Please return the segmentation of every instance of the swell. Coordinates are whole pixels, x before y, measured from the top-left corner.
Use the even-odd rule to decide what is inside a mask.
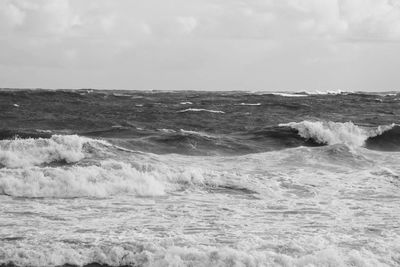
[[[86,137],[74,135],[52,135],[47,131],[9,130],[0,131],[4,140],[0,140],[0,166],[7,167],[20,167],[26,165],[36,165],[56,163],[72,163],[77,162],[85,157],[85,153],[92,146],[107,143],[90,138],[103,138],[114,144],[127,149],[160,154],[207,155],[240,155],[272,151],[303,146],[310,147],[329,145],[342,144],[352,147],[363,147],[374,150],[385,151],[400,151],[400,126],[394,124],[375,127],[363,127],[350,122],[312,121],[303,121],[299,122],[293,122],[227,134],[181,129],[146,129],[120,126],[101,130],[81,133]]]
[[[343,144],[352,147],[363,147],[374,150],[385,151],[400,151],[400,126],[393,124],[370,127],[360,126],[350,122],[314,121],[303,121],[280,124],[276,126],[269,126],[226,134],[182,129],[157,129],[159,130],[114,128],[106,131],[85,133],[90,136],[110,138],[119,145],[130,149],[159,154],[174,153],[188,155],[239,155],[272,151],[302,146],[311,147],[327,145]]]
[[[382,151],[400,151],[400,126],[396,125],[391,128],[391,129],[384,132],[378,135],[368,138],[365,143],[365,146],[370,149]]]

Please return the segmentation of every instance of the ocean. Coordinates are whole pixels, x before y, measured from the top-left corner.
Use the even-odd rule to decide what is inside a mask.
[[[400,266],[400,125],[400,93],[331,92],[327,93],[213,92],[187,91],[59,90],[24,90],[2,89],[0,96],[0,266]]]

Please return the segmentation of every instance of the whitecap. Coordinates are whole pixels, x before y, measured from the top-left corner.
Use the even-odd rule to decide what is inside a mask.
[[[162,128],[163,129],[159,129],[157,130],[165,133],[175,133],[176,131],[172,129]]]
[[[384,132],[393,128],[396,124],[376,127],[378,128],[363,128],[351,122],[343,122],[345,123],[328,121],[304,121],[300,122],[294,122],[278,124],[282,127],[290,127],[297,130],[300,136],[306,139],[312,139],[319,143],[331,145],[338,144],[344,144],[353,147],[358,147],[363,146],[368,138],[382,134]]]
[[[162,183],[156,179],[156,175],[161,177],[162,173],[144,172],[134,168],[129,164],[110,160],[100,162],[99,166],[95,165],[89,166],[74,166],[66,168],[56,167],[36,167],[17,169],[3,169],[0,173],[0,194],[23,197],[58,197],[56,198],[83,197],[87,196],[94,197],[105,197],[124,193],[142,196],[164,195],[164,187]]]
[[[178,111],[177,111],[178,113],[189,112],[203,112],[218,113],[222,114],[226,113],[224,111],[216,110],[199,109],[197,108],[188,108],[190,109],[186,109]]]
[[[284,93],[274,92],[276,93],[271,93],[271,94],[284,97],[306,97],[309,95],[303,94],[298,94],[296,93],[292,94],[288,93]]]
[[[40,138],[36,139],[32,138],[24,139],[4,140],[0,141],[0,164],[6,167],[11,168],[40,165],[57,161],[64,161],[68,163],[73,163],[82,160],[85,156],[84,149],[84,145],[88,143],[94,144],[96,142],[104,145],[108,145],[108,143],[104,141],[96,140],[75,135],[54,135],[49,139]]]
[[[241,103],[237,105],[246,106],[259,106],[262,104],[260,103]]]

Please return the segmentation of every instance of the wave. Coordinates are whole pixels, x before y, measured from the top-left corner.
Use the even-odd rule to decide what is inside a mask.
[[[165,158],[144,153],[135,157],[126,157],[123,162],[121,158],[102,160],[95,160],[73,165],[51,166],[35,166],[20,168],[0,168],[0,195],[6,195],[15,197],[38,198],[66,198],[89,197],[101,198],[117,195],[152,196],[162,196],[169,192],[180,191],[191,188],[195,188],[199,190],[219,190],[241,194],[257,194],[256,190],[247,182],[246,178],[234,172],[228,174],[226,170],[220,171],[209,168],[180,163],[188,159],[181,158],[175,163],[166,163]],[[125,149],[124,152],[132,152]]]
[[[85,149],[89,150],[91,145],[98,143],[106,144],[106,142],[73,135],[52,135],[49,139],[41,138],[29,138],[25,139],[3,140],[0,141],[0,166],[12,168],[31,166],[36,166],[44,164],[48,164],[54,162],[60,162],[73,163],[82,160],[85,156]]]
[[[282,93],[277,92],[273,93],[270,93],[270,94],[278,96],[287,97],[307,97],[308,95],[308,94],[292,93]]]
[[[345,123],[326,121],[304,121],[300,122],[292,122],[278,125],[282,127],[290,127],[298,131],[298,134],[303,138],[309,140],[313,140],[318,143],[327,145],[344,144],[351,147],[357,147],[366,146],[367,148],[378,147],[382,148],[382,149],[390,143],[400,144],[397,140],[400,133],[399,126],[394,124],[381,126],[374,128],[367,128],[358,126],[351,122],[343,122]]]
[[[99,165],[83,166],[74,166],[65,168],[57,167],[37,167],[13,169],[2,169],[0,172],[0,195],[7,195],[17,197],[55,197],[60,198],[83,197],[105,197],[124,193],[142,196],[155,196],[164,194],[164,185],[155,178],[155,173],[141,171],[126,163],[109,160],[97,163]],[[161,177],[161,172],[157,175]]]
[[[339,90],[335,90],[319,91],[320,90],[312,91],[306,91],[304,92],[308,95],[343,95],[354,94],[354,92],[352,91],[345,91],[338,89]]]
[[[383,130],[378,134],[367,139],[365,143],[366,148],[382,151],[400,151],[400,126],[398,125],[394,125],[393,127],[388,130],[384,131]]]
[[[195,108],[188,108],[190,109],[186,109],[177,111],[178,113],[191,112],[203,112],[218,113],[222,114],[226,113],[224,111],[216,110],[201,109]]]

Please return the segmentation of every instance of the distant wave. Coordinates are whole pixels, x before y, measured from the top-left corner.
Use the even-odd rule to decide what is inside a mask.
[[[120,97],[130,97],[133,95],[118,93],[112,93],[113,96]]]
[[[273,95],[285,97],[307,97],[308,95],[308,94],[292,93],[285,93],[273,92],[275,93],[270,93]]]
[[[199,109],[197,108],[188,108],[190,109],[186,109],[178,111],[176,111],[180,113],[187,112],[203,112],[218,113],[222,114],[226,113],[224,111],[216,110]]]
[[[187,102],[180,102],[181,105],[192,105],[193,103],[189,101],[185,101]]]
[[[299,135],[303,138],[308,139],[312,139],[318,143],[331,145],[338,144],[344,144],[353,147],[360,147],[365,145],[370,148],[373,147],[377,148],[377,143],[380,143],[383,147],[385,142],[389,141],[395,137],[399,137],[399,127],[394,124],[381,126],[374,128],[364,128],[356,125],[351,122],[343,122],[345,123],[326,121],[304,121],[300,122],[292,122],[278,125],[282,127],[290,127],[297,130]]]
[[[306,91],[304,92],[308,95],[341,95],[352,94],[355,92],[351,91],[336,90],[332,90],[322,91],[317,90],[315,91]]]

